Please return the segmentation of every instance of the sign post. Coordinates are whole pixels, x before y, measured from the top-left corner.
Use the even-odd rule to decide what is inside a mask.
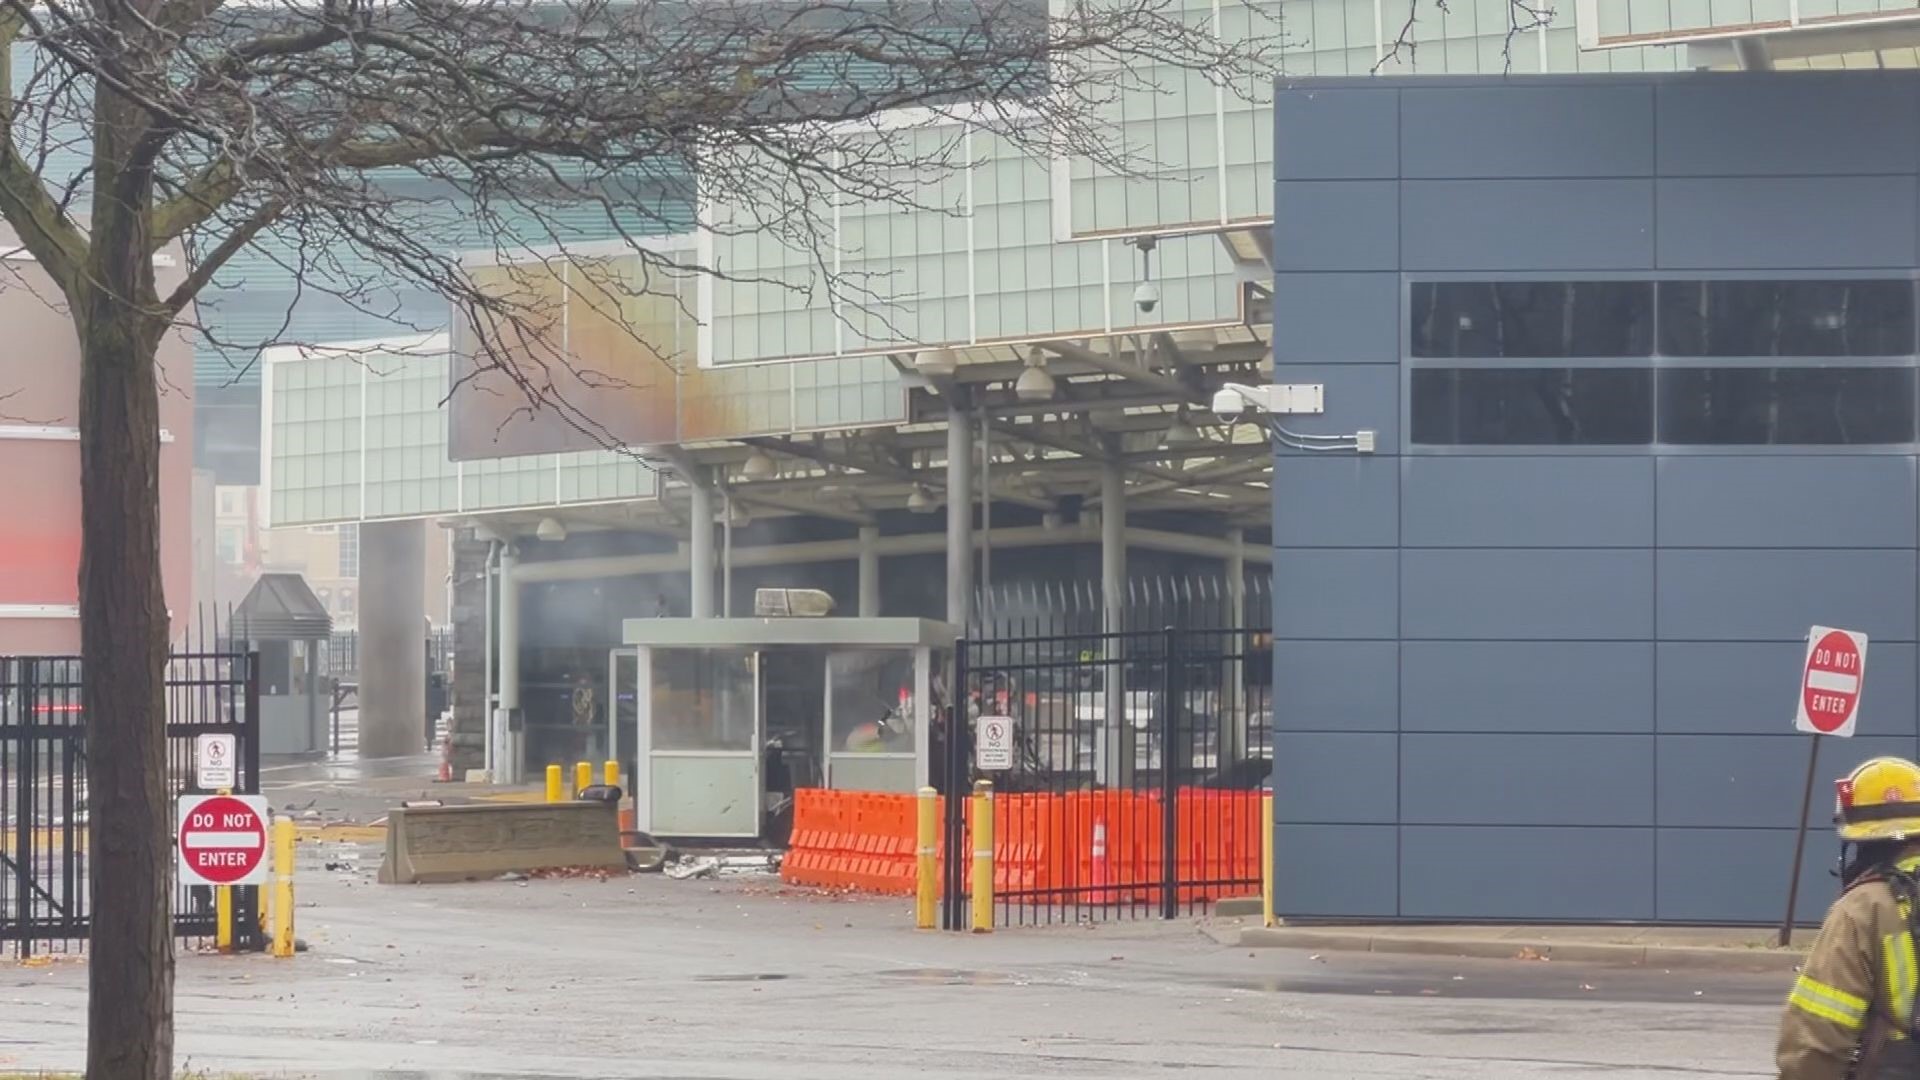
[[[1821,736],[1851,737],[1856,730],[1868,640],[1866,634],[1814,625],[1808,634],[1794,728],[1811,736],[1786,907],[1776,944],[1784,948],[1790,943],[1796,909],[1799,878],[1804,857],[1807,818],[1811,808]]]
[[[271,874],[268,861],[268,803],[261,796],[179,796],[177,810],[178,873],[182,884],[212,886],[255,885],[267,883]]]

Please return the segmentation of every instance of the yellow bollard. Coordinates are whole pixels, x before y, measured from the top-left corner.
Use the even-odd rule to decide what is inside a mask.
[[[232,886],[216,886],[215,893],[216,923],[216,948],[219,953],[231,953],[233,945],[233,911]]]
[[[547,766],[546,775],[545,800],[548,804],[565,802],[563,788],[563,771],[561,766],[557,764]]]
[[[1262,800],[1262,910],[1263,926],[1271,928],[1276,925],[1275,909],[1274,801],[1272,793],[1265,793]]]
[[[273,827],[274,857],[274,896],[272,904],[274,927],[272,954],[276,957],[292,957],[295,951],[294,900],[295,826],[293,820],[284,818],[275,822]]]
[[[593,768],[589,762],[581,761],[576,764],[574,772],[574,783],[573,794],[576,798],[589,787],[593,786]]]
[[[991,781],[982,780],[975,783],[973,834],[972,933],[990,933],[993,925],[994,885],[994,823],[993,786]]]
[[[938,903],[938,824],[937,820],[938,792],[930,787],[922,787],[918,793],[916,923],[917,929],[935,929]]]
[[[620,783],[620,763],[611,759],[603,763],[603,784],[609,787],[618,787]]]

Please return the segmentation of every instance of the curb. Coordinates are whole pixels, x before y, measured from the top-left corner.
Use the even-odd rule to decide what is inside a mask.
[[[1522,939],[1475,939],[1386,935],[1331,929],[1287,927],[1241,929],[1238,945],[1249,948],[1280,948],[1517,960],[1558,960],[1609,965],[1730,971],[1791,972],[1805,959],[1800,950],[1741,949],[1698,946],[1584,942],[1556,942]]]

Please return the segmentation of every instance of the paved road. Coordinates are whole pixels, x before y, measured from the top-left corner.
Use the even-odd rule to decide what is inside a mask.
[[[426,887],[376,887],[363,875],[319,868],[343,853],[313,850],[305,874],[301,932],[314,951],[297,959],[183,957],[178,1004],[181,1066],[213,1072],[337,1077],[650,1077],[701,1080],[935,1080],[1022,1077],[1119,1079],[1191,1072],[1218,1078],[1357,1080],[1766,1077],[1782,977],[1574,967],[1560,962],[1468,961],[1227,949],[1189,924],[1146,923],[999,933],[987,938],[912,932],[899,903],[799,895],[756,880],[674,882],[658,877]],[[0,1070],[77,1068],[83,1036],[83,968],[0,969]]]

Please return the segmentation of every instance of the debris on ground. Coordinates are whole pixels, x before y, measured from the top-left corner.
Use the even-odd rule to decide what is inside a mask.
[[[532,878],[543,880],[591,880],[605,883],[616,873],[604,867],[590,866],[577,866],[575,867],[554,867],[536,869],[530,873]]]
[[[666,876],[675,880],[687,880],[720,877],[721,866],[719,858],[707,857],[682,858],[665,864],[663,870]]]
[[[738,876],[768,876],[778,873],[782,856],[775,852],[763,852],[732,854],[707,854],[697,855],[675,852],[663,863],[662,870],[668,877],[677,880],[707,879]]]

